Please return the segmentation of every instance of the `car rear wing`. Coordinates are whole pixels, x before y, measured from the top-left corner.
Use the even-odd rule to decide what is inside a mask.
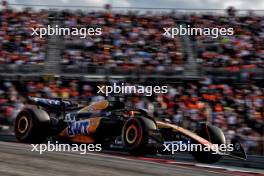
[[[44,98],[33,97],[29,96],[28,98],[29,102],[35,104],[35,105],[43,107],[49,109],[53,111],[68,111],[81,109],[83,107],[79,107],[78,104],[76,104],[70,101],[61,99],[61,98],[52,99]]]

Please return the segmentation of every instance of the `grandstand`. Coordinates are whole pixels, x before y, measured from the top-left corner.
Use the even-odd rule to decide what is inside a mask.
[[[249,14],[243,16],[227,13],[220,14],[196,13],[158,12],[116,11],[106,10],[87,11],[43,10],[28,9],[24,10],[16,10],[11,7],[0,12],[0,80],[0,115],[6,119],[0,123],[10,122],[27,101],[26,96],[53,97],[61,97],[67,99],[72,99],[87,104],[103,96],[97,94],[96,86],[102,84],[110,84],[114,81],[146,84],[162,84],[170,86],[167,94],[148,97],[133,95],[125,96],[124,100],[127,106],[145,109],[156,117],[165,118],[188,127],[195,127],[198,121],[209,120],[223,129],[229,138],[239,135],[247,147],[247,151],[255,154],[264,153],[263,135],[264,131],[264,87],[263,83],[264,73],[263,64],[264,54],[264,21],[263,16]],[[216,39],[200,36],[179,36],[172,39],[163,35],[163,26],[196,25],[207,27],[235,26],[235,35],[230,37],[220,37]],[[88,37],[83,39],[77,36],[47,36],[43,38],[36,36],[31,36],[31,27],[49,26],[77,27],[101,26],[103,30],[103,35]]]

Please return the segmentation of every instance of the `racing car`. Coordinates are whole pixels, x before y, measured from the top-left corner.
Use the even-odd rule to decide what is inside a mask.
[[[246,159],[247,157],[243,147],[237,139],[233,139],[231,142],[234,146],[232,152],[223,152],[214,148],[215,144],[226,144],[226,139],[221,129],[209,123],[201,123],[199,129],[194,132],[167,121],[159,120],[151,116],[145,111],[141,109],[133,109],[125,108],[124,104],[120,101],[113,101],[103,100],[93,103],[88,106],[83,106],[68,100],[40,98],[34,97],[28,97],[31,105],[26,106],[16,117],[15,126],[15,135],[19,142],[28,143],[40,143],[44,142],[49,138],[54,138],[60,141],[65,141],[77,143],[98,143],[107,148],[120,148],[134,155],[163,153],[167,153],[175,146],[172,141],[183,140],[189,143],[201,145],[210,149],[208,150],[190,152],[197,161],[204,163],[214,163],[220,160],[222,156],[227,156],[239,159]]]

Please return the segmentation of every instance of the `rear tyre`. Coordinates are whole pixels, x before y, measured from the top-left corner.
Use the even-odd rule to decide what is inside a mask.
[[[201,123],[201,128],[195,132],[203,138],[209,141],[213,144],[218,144],[218,146],[222,144],[225,144],[225,137],[221,129],[215,126],[209,124],[203,123],[202,125]],[[195,152],[191,152],[192,155],[196,161],[203,163],[208,163],[206,164],[214,163],[218,162],[222,157],[222,155],[216,154],[211,153],[213,152],[205,151],[197,151]],[[196,141],[192,141],[192,143],[197,143]]]
[[[124,148],[128,150],[130,154],[135,155],[155,154],[156,154],[157,150],[155,147],[147,147],[149,137],[148,132],[148,130],[145,124],[143,119],[139,118],[130,118],[124,125],[122,131],[122,135],[121,135]]]
[[[45,141],[45,140],[48,136],[49,124],[50,120],[48,115],[45,111],[38,109],[23,109],[17,116],[15,123],[15,135],[19,142],[28,143],[41,143]]]

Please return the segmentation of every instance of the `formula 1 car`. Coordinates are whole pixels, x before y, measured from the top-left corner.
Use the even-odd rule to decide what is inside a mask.
[[[18,141],[25,143],[43,143],[47,138],[54,137],[58,140],[79,143],[98,143],[109,148],[120,148],[134,155],[163,153],[174,152],[175,141],[183,140],[187,143],[197,144],[201,145],[204,150],[207,146],[207,150],[195,151],[190,152],[197,161],[205,163],[215,163],[223,156],[228,156],[240,159],[246,159],[246,155],[239,141],[235,139],[231,141],[233,147],[231,152],[223,152],[218,149],[215,149],[215,145],[226,144],[226,139],[221,129],[208,123],[201,123],[200,128],[195,132],[190,131],[174,124],[160,120],[156,120],[145,111],[140,109],[126,109],[121,101],[111,101],[103,100],[88,106],[81,106],[70,101],[59,99],[47,99],[43,98],[29,97],[30,102],[37,106],[28,106],[18,114],[15,123],[15,134]],[[52,118],[54,111],[56,116]]]

